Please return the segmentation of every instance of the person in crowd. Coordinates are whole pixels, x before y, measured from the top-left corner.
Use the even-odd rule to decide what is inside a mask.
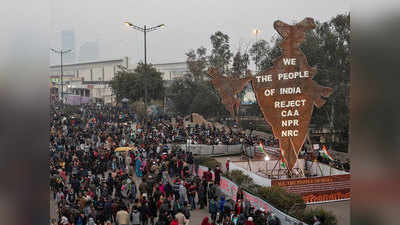
[[[219,166],[218,164],[214,170],[214,178],[215,176],[214,180],[214,184],[219,186],[220,184],[221,172],[222,172]]]
[[[279,217],[278,219],[274,213],[271,213],[268,217],[268,225],[280,225],[281,223],[279,219]]]
[[[212,225],[209,223],[209,219],[207,216],[205,217],[204,218],[202,221],[201,225]]]
[[[219,216],[218,220],[218,224],[221,224],[223,219],[225,218],[224,210],[225,200],[225,196],[223,195],[220,197],[220,201],[218,203],[218,211],[220,216]]]
[[[230,158],[228,158],[225,165],[226,167],[226,173],[230,174],[229,173],[230,171],[229,170],[230,162]]]
[[[185,201],[183,206],[182,211],[186,218],[189,219],[190,219],[191,215],[190,210],[189,210],[187,202]]]
[[[321,225],[321,223],[318,217],[316,216],[313,217],[314,221],[313,225]]]
[[[140,212],[138,210],[137,206],[133,206],[130,214],[130,223],[133,225],[140,225]]]
[[[235,210],[235,214],[240,215],[242,213],[244,213],[243,207],[242,200],[239,199],[236,203],[234,208]]]
[[[130,221],[129,220],[129,213],[128,213],[126,208],[123,206],[121,206],[119,211],[117,212],[116,216],[116,220],[119,225],[129,225]]]
[[[244,197],[243,189],[240,187],[239,187],[237,192],[236,195],[236,201],[238,202],[240,199],[242,201]]]
[[[178,219],[174,217],[170,223],[169,225],[179,225]]]
[[[210,199],[209,206],[209,212],[211,215],[211,219],[213,224],[217,223],[216,222],[216,218],[218,209],[216,198],[217,197],[214,197]],[[208,223],[208,220],[207,221]]]
[[[93,217],[89,218],[88,223],[85,225],[96,225],[96,224],[93,218],[91,218]]]
[[[148,203],[145,197],[144,197],[141,203],[140,212],[140,217],[141,225],[147,225],[151,214],[150,213],[149,206],[148,208]]]
[[[252,217],[248,217],[248,218],[245,223],[245,225],[254,225],[253,218]]]
[[[175,216],[176,220],[178,221],[178,225],[187,225],[188,221],[188,220],[183,213],[182,209],[179,209],[177,214]]]

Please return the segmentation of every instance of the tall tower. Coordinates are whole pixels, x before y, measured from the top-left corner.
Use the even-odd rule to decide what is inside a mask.
[[[71,49],[72,51],[64,56],[63,57],[63,62],[66,64],[76,63],[75,53],[76,52],[75,45],[75,34],[73,30],[63,30],[61,33],[61,45],[63,50]]]

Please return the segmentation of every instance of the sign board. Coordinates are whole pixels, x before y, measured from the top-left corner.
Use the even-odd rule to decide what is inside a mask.
[[[338,175],[308,178],[290,179],[272,180],[271,183],[272,186],[278,186],[283,188],[290,192],[296,193],[301,195],[306,203],[310,204],[311,203],[349,199],[350,199],[351,187],[350,174],[346,174],[344,175]]]
[[[302,195],[303,200],[307,203],[305,204],[317,203],[333,201],[344,200],[348,200],[351,198],[351,194],[350,189],[342,189],[344,190],[339,190],[329,191],[323,192],[309,193]]]
[[[258,73],[252,83],[253,89],[256,95],[257,101],[263,114],[265,120],[272,128],[275,138],[279,139],[280,148],[283,162],[287,165],[287,168],[291,171],[297,161],[299,153],[304,143],[308,130],[314,105],[320,107],[324,105],[325,101],[322,96],[327,97],[331,94],[332,89],[318,85],[313,79],[317,71],[315,67],[309,66],[306,58],[299,46],[304,41],[306,32],[315,28],[316,26],[312,18],[307,18],[302,21],[294,25],[290,25],[278,20],[274,22],[274,29],[282,36],[283,40],[280,45],[283,53],[280,57],[275,60],[272,67]]]
[[[290,172],[296,163],[300,151],[308,134],[309,127],[314,105],[321,108],[326,101],[321,97],[329,97],[332,92],[331,88],[321,86],[312,79],[317,74],[317,68],[309,65],[306,57],[300,49],[300,45],[305,39],[306,32],[315,28],[316,24],[312,18],[306,18],[295,25],[290,25],[278,20],[274,22],[274,28],[280,34],[283,39],[279,46],[283,51],[282,55],[275,60],[272,67],[259,72],[253,77],[248,71],[245,78],[234,78],[231,76],[224,76],[219,68],[210,68],[208,74],[213,78],[211,82],[221,97],[222,102],[231,114],[232,117],[238,120],[237,114],[240,103],[236,96],[246,86],[249,81],[251,81],[256,98],[265,120],[272,128],[275,138],[279,139],[279,144],[283,162]]]

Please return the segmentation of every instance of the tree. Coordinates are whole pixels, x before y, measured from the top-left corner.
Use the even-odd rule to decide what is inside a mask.
[[[145,65],[140,62],[133,72],[130,72],[126,70],[120,71],[117,74],[110,83],[113,92],[116,96],[117,101],[120,102],[123,98],[127,98],[133,102],[141,100],[145,100],[146,90],[147,87],[147,101],[156,100],[162,99],[164,95],[164,87],[162,78],[161,73],[156,70],[152,65]]]
[[[193,99],[196,94],[197,89],[196,86],[196,82],[190,79],[180,79],[174,81],[167,91],[169,93],[168,95],[171,100],[172,104],[172,111],[178,114],[186,115],[190,113],[190,107],[189,107],[193,101]]]
[[[310,65],[318,68],[315,80],[322,85],[334,88],[333,94],[327,99],[327,103],[321,109],[315,108],[311,122],[318,127],[329,127],[333,130],[342,131],[341,138],[343,143],[348,143],[349,119],[350,79],[351,42],[350,35],[351,30],[350,26],[350,14],[340,14],[328,21],[323,23],[316,22],[317,26],[314,30],[307,33],[305,41],[300,47],[306,56]]]
[[[279,43],[280,43],[282,39],[281,38],[277,38],[272,41],[275,45],[272,47],[270,47],[269,43],[265,40],[262,39],[253,44],[251,48],[250,49],[250,55],[254,61],[258,69],[258,71],[262,71],[267,69],[270,67],[272,67],[274,59],[281,55],[281,50],[279,47]]]
[[[194,96],[193,101],[190,107],[191,113],[197,113],[202,115],[207,118],[215,116],[228,115],[226,110],[224,106],[222,104],[215,90],[211,85],[209,82],[204,82],[198,86],[197,94]]]
[[[207,60],[207,50],[205,47],[201,47],[196,50],[197,51],[193,50],[193,49],[186,53],[187,58],[187,62],[190,73],[191,78],[195,80],[196,81],[200,81],[204,80],[204,77],[207,76],[206,72],[208,63]]]
[[[246,52],[242,54],[240,53],[242,52],[238,51],[233,58],[232,69],[232,76],[238,78],[245,75],[246,71],[248,70],[249,60],[249,54]]]
[[[228,67],[231,61],[231,59],[233,55],[230,50],[229,36],[228,35],[221,32],[222,31],[217,31],[217,32],[213,34],[210,38],[212,45],[212,50],[209,59],[210,64],[212,67],[219,68],[224,72],[228,72]]]
[[[203,81],[195,81],[191,79],[182,79],[180,80],[175,80],[172,85],[168,89],[168,93],[171,93],[169,97],[172,103],[172,109],[175,113],[183,115],[187,115],[191,113],[198,113],[206,117],[225,115],[227,115],[227,112],[222,104],[219,99],[218,95],[209,82]]]

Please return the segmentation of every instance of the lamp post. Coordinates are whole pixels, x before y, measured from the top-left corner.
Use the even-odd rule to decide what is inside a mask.
[[[254,28],[253,33],[256,37],[256,45],[258,41],[258,34],[262,31],[259,29],[255,29]],[[256,60],[256,71],[257,73],[259,69],[258,64],[258,59],[259,51],[257,47]]]
[[[267,177],[269,177],[268,170],[268,163],[270,159],[270,157],[266,154],[264,158],[264,159],[266,162],[266,171]]]
[[[157,30],[165,26],[165,24],[161,24],[156,26],[150,27],[148,27],[145,25],[142,27],[137,26],[129,22],[125,22],[125,25],[136,30],[143,32],[144,36],[144,64],[147,65],[147,33],[153,31]]]
[[[61,81],[61,100],[63,104],[64,102],[64,97],[63,99],[64,94],[63,87],[64,87],[63,80],[63,54],[64,54],[68,53],[72,51],[71,49],[64,50],[62,49],[58,50],[51,48],[50,50],[54,52],[55,53],[60,54],[60,65],[61,75],[60,73]]]
[[[147,33],[153,31],[157,30],[165,26],[165,24],[161,24],[156,26],[150,27],[148,27],[145,25],[142,27],[135,25],[129,22],[125,22],[125,25],[136,30],[143,32],[144,36],[144,58],[145,70],[147,70]],[[148,93],[147,86],[147,82],[145,82],[145,96],[144,103],[145,101],[145,106],[147,106],[147,97]]]

